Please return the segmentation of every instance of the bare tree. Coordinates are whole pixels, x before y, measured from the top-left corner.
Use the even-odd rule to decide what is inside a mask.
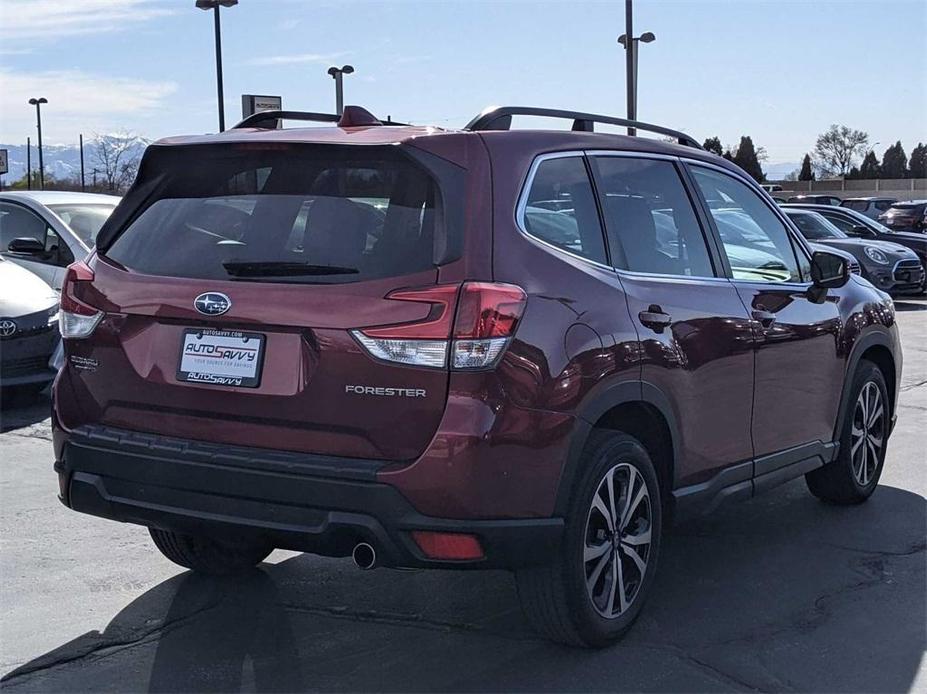
[[[825,132],[818,136],[815,147],[816,164],[826,174],[845,177],[852,167],[855,159],[866,151],[869,141],[867,133],[844,126],[833,125]]]
[[[135,179],[141,157],[145,147],[145,142],[129,131],[121,131],[114,134],[104,135],[95,135],[91,152],[91,160],[95,174],[99,174],[103,179],[103,184],[106,190],[113,193],[123,193]]]

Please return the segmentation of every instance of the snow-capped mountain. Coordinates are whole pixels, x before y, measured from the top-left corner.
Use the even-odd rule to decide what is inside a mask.
[[[67,179],[78,178],[80,174],[80,149],[78,144],[51,144],[43,143],[43,158],[46,173],[57,179]],[[25,144],[0,144],[0,149],[8,149],[9,172],[3,175],[4,185],[20,179],[25,175],[27,160],[27,149]],[[92,171],[97,164],[96,154],[100,140],[111,145],[126,138],[119,135],[107,135],[95,140],[84,140],[85,176],[89,179],[92,175]],[[151,140],[130,135],[128,144],[134,153],[140,154]],[[33,172],[38,172],[38,148],[33,140],[31,155],[31,164]]]

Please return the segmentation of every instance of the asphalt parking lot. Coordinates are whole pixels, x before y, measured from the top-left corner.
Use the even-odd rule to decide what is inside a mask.
[[[11,691],[465,691],[752,691],[927,691],[925,537],[927,533],[927,448],[927,300],[897,302],[906,358],[898,421],[879,489],[866,505],[846,509],[816,502],[800,480],[704,520],[675,528],[667,539],[655,592],[632,633],[618,646],[597,652],[554,646],[532,635],[520,614],[513,579],[505,572],[359,572],[349,561],[278,552],[245,580],[213,580],[186,573],[159,555],[144,529],[73,514],[57,502],[46,401],[3,404],[0,458],[0,688]]]

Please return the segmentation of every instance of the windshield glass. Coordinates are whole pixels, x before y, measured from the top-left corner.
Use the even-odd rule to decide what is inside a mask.
[[[434,268],[436,230],[442,226],[436,204],[439,193],[433,178],[395,148],[289,145],[269,147],[250,145],[246,148],[214,147],[164,153],[163,181],[144,209],[113,242],[104,255],[127,267],[147,274],[221,280],[245,279],[269,282],[340,283],[404,275]]]
[[[115,208],[115,205],[102,204],[96,203],[91,204],[81,203],[75,204],[53,204],[47,206],[60,217],[85,245],[92,248],[95,243],[95,239],[100,229]]]
[[[845,239],[849,237],[820,215],[813,213],[804,213],[788,212],[787,215],[796,225],[804,237],[809,240]]]

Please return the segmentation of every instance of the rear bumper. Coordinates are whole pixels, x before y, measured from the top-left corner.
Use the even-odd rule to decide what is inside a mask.
[[[56,372],[48,365],[58,342],[57,328],[51,328],[4,340],[0,352],[0,385],[5,387],[46,383],[54,379]]]
[[[436,518],[419,514],[395,487],[375,481],[383,461],[366,461],[217,445],[90,425],[66,432],[53,420],[56,460],[61,500],[74,510],[109,519],[184,532],[234,536],[260,536],[276,547],[333,556],[347,556],[357,542],[364,541],[376,546],[380,563],[388,566],[450,568],[512,568],[546,562],[558,549],[563,525],[562,519],[462,520]],[[410,536],[412,529],[474,534],[479,538],[485,557],[470,562],[427,559]]]

